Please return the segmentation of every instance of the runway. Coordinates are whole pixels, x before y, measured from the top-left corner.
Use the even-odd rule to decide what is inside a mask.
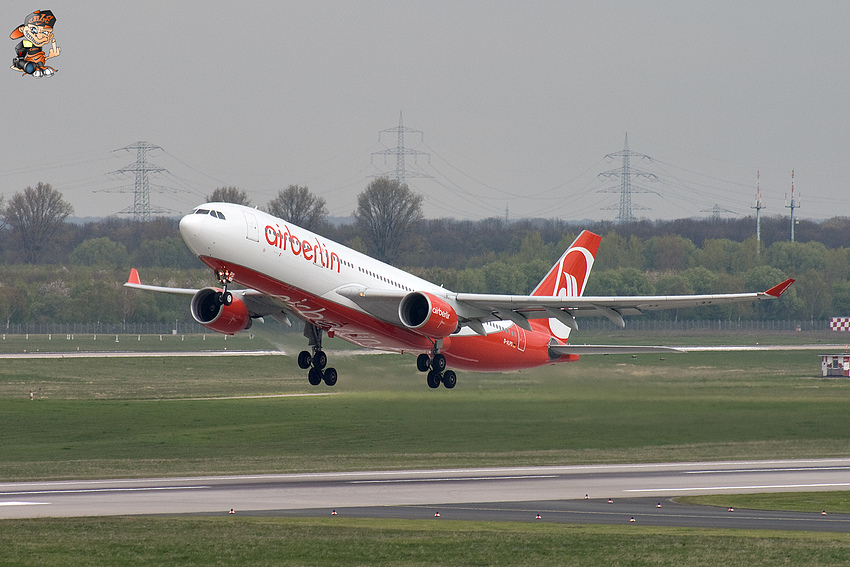
[[[292,354],[281,350],[258,350],[254,351],[226,350],[206,350],[202,351],[83,351],[0,353],[0,359],[46,359],[79,358],[158,358],[224,356],[292,356]],[[689,346],[671,345],[683,352],[722,352],[745,351],[819,351],[830,352],[838,350],[847,350],[847,344],[794,344],[792,345],[737,345],[715,346]],[[398,354],[392,351],[375,350],[341,349],[342,350],[326,350],[328,354],[334,356],[354,356],[388,354]]]
[[[11,518],[175,514],[230,514],[298,516],[330,516],[332,512],[349,517],[423,518],[500,521],[538,521],[581,523],[632,523],[650,525],[850,532],[850,515],[729,510],[676,504],[669,499],[683,494],[698,494],[850,490],[850,459],[683,463],[461,469],[424,471],[393,471],[111,480],[0,483],[0,519]]]

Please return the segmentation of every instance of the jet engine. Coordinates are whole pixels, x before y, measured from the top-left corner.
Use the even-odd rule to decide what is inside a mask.
[[[194,319],[200,324],[207,328],[223,334],[232,335],[240,331],[251,327],[252,321],[246,306],[238,297],[233,296],[230,305],[224,305],[222,301],[222,290],[209,287],[197,291],[193,297],[191,304],[191,312]]]
[[[411,292],[404,297],[399,305],[399,317],[403,324],[410,329],[420,334],[430,337],[447,337],[458,330],[458,318],[456,312],[445,300],[426,292]]]

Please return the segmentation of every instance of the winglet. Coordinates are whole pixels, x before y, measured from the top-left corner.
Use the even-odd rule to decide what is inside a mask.
[[[767,295],[774,297],[778,297],[782,295],[795,281],[794,279],[789,279],[763,292]]]
[[[132,267],[127,283],[141,285],[140,278],[137,269],[133,268]]]

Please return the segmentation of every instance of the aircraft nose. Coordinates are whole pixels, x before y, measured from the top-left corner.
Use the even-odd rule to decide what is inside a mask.
[[[193,212],[182,217],[179,223],[179,230],[184,239],[189,233],[193,233],[198,224],[195,220],[196,215]]]
[[[197,253],[197,242],[200,230],[206,217],[205,215],[199,215],[191,213],[184,216],[179,223],[179,231],[184,241],[193,252]]]

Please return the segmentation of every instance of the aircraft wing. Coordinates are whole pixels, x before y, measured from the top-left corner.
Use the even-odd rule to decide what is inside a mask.
[[[510,321],[530,331],[528,319],[554,318],[576,330],[575,317],[604,316],[621,327],[625,326],[623,315],[639,315],[647,311],[736,303],[778,298],[795,280],[789,279],[763,292],[666,296],[581,296],[577,297],[476,294],[447,292],[441,297],[450,303],[457,313],[460,324],[469,327],[479,334],[486,334],[483,322]],[[370,314],[382,320],[395,324],[401,324],[398,312],[399,304],[408,292],[397,290],[374,289],[359,285],[348,285],[337,289],[336,293],[352,300]]]
[[[199,289],[169,287],[163,286],[157,286],[141,284],[139,274],[136,268],[132,268],[128,280],[124,285],[126,287],[150,291],[167,293],[185,295],[194,295]]]
[[[778,298],[795,280],[789,279],[765,291],[745,293],[666,296],[589,296],[569,297],[497,295],[460,293],[453,298],[459,305],[485,314],[478,317],[470,317],[479,321],[510,320],[526,328],[528,319],[554,318],[576,329],[574,317],[605,316],[622,328],[625,324],[622,315],[637,315],[647,311],[716,305]],[[463,308],[457,313],[463,316]]]
[[[285,303],[261,292],[251,289],[231,290],[232,294],[243,302],[253,318],[258,318],[266,316],[270,316],[282,323],[291,326],[290,316],[298,317],[295,313],[291,311]],[[155,292],[194,296],[201,289],[149,285],[141,283],[137,269],[132,268],[128,280],[124,285],[125,287]]]

